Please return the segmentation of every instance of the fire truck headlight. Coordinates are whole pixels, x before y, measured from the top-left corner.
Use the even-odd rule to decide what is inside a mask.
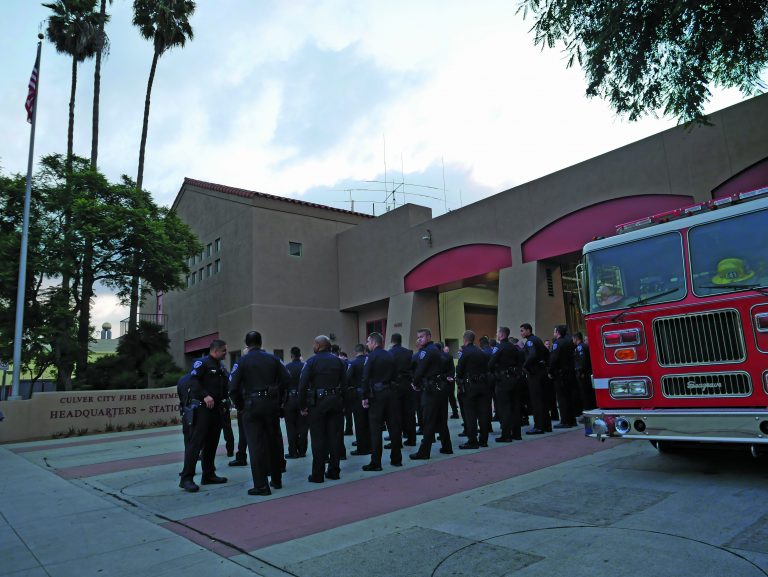
[[[638,378],[636,379],[615,379],[610,381],[609,386],[610,395],[615,398],[621,398],[648,397],[650,388],[649,381],[645,378]]]
[[[615,423],[615,429],[618,434],[622,435],[626,434],[631,430],[631,426],[629,421],[625,417],[621,416],[616,418]]]

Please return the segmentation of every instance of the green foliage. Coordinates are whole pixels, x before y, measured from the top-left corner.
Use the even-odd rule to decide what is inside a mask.
[[[87,58],[93,58],[100,49],[104,49],[105,45],[99,33],[100,14],[95,11],[97,0],[57,0],[56,2],[42,5],[53,12],[49,17],[46,32],[48,38],[54,45],[57,51],[71,56],[78,62],[82,62]]]
[[[768,3],[764,1],[680,0],[636,0],[576,2],[572,0],[523,0],[520,10],[534,18],[535,44],[551,48],[561,41],[568,56],[567,66],[577,63],[584,69],[588,82],[587,95],[606,99],[617,112],[634,120],[658,110],[681,121],[704,121],[703,107],[711,96],[710,87],[739,88],[745,96],[758,93],[766,89],[759,77],[768,64]]]
[[[153,42],[155,53],[160,54],[176,46],[183,48],[187,39],[193,39],[193,30],[189,22],[189,18],[195,11],[195,2],[191,0],[134,0],[133,8],[134,12],[133,23],[139,30],[142,37]]]

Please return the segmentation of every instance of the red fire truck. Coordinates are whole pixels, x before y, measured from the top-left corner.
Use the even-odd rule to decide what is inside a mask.
[[[768,187],[725,197],[620,225],[615,236],[587,243],[578,272],[581,303],[585,318],[593,368],[593,383],[599,409],[585,413],[585,429],[587,436],[648,440],[662,451],[683,443],[723,443],[744,445],[755,455],[768,447]]]

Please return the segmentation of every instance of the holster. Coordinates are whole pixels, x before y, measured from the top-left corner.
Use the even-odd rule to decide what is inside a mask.
[[[196,410],[202,406],[202,402],[196,399],[193,399],[184,407],[183,412],[183,422],[189,426],[193,426],[196,420]]]

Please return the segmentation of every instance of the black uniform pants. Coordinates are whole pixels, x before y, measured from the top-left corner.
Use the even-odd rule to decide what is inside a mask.
[[[297,396],[290,396],[284,406],[284,415],[288,445],[288,455],[295,457],[301,457],[306,455],[308,444],[307,434],[309,426],[307,417],[300,414],[300,408]]]
[[[233,429],[231,419],[231,412],[227,409],[225,409],[221,419],[223,436],[225,441],[225,446],[228,456],[233,456],[235,449],[235,442]]]
[[[340,395],[329,395],[318,399],[315,406],[310,408],[309,415],[309,428],[311,436],[312,456],[312,475],[315,480],[322,480],[324,476],[324,468],[326,457],[330,456],[328,467],[328,473],[337,475],[340,471],[339,463],[340,457],[338,438],[343,439],[341,423],[343,419],[343,402]]]
[[[412,389],[411,394],[413,399],[413,403],[415,414],[415,419],[417,427],[421,430],[421,434],[423,434],[424,423],[423,406],[422,391],[413,391]]]
[[[357,445],[356,449],[358,453],[367,454],[371,452],[371,430],[369,409],[363,408],[362,401],[358,396],[358,401],[353,413],[354,419],[354,429]]]
[[[457,402],[456,387],[455,379],[448,382],[448,398],[451,409],[452,415],[459,415],[459,410]]]
[[[545,379],[547,378],[546,371],[543,367],[535,367],[527,373],[530,408],[534,418],[534,428],[546,431],[551,429],[551,422],[549,413],[548,396],[546,389]]]
[[[281,482],[282,452],[282,442],[281,435],[275,435],[279,428],[279,415],[275,410],[269,412],[246,409],[243,416],[243,425],[245,430],[250,460],[250,464],[254,488],[263,488],[267,486],[267,477],[270,476],[273,482]]]
[[[237,450],[235,454],[235,460],[242,462],[247,462],[247,439],[243,423],[243,411],[238,409],[237,414],[238,436]]]
[[[575,373],[570,371],[562,371],[554,376],[555,385],[559,407],[561,424],[568,425],[576,425],[576,416],[574,404],[574,396],[577,392],[578,387]]]
[[[202,450],[202,477],[210,477],[215,475],[215,456],[221,434],[221,427],[222,417],[220,405],[215,405],[213,409],[209,409],[203,404],[195,410],[194,424],[190,428],[189,442],[185,449],[184,465],[181,476],[183,480],[187,479],[192,480],[195,474],[197,461]]]
[[[381,466],[382,454],[382,424],[386,422],[391,444],[390,461],[395,466],[402,464],[402,442],[401,409],[396,391],[392,388],[374,392],[375,396],[369,400],[370,437],[371,441],[371,465]]]
[[[595,393],[592,384],[591,375],[582,373],[577,376],[581,398],[582,410],[593,410],[597,407],[596,402]]]
[[[491,425],[491,392],[488,384],[484,383],[472,383],[465,385],[464,399],[465,421],[465,427],[467,435],[467,442],[470,444],[487,444]],[[479,437],[478,434],[478,421],[479,423]]]
[[[498,378],[495,389],[496,393],[496,400],[501,429],[501,437],[505,439],[515,438],[518,439],[521,437],[521,422],[520,383],[518,379],[503,376]]]
[[[420,402],[419,394],[411,388],[411,382],[409,378],[398,383],[397,390],[401,413],[401,427],[407,442],[415,446],[416,438],[417,425],[416,416],[416,407]]]
[[[557,421],[561,420],[559,413],[556,387],[554,379],[550,378],[546,370],[543,379],[544,388],[550,423],[553,421]]]
[[[435,435],[439,433],[442,448],[447,451],[452,451],[452,445],[448,428],[448,399],[447,388],[444,383],[439,391],[432,387],[425,388],[421,393],[421,405],[423,417],[423,438],[419,449],[417,453],[422,456],[430,456],[431,447],[435,440]]]
[[[358,396],[355,388],[349,388],[345,391],[344,404],[344,435],[353,435],[353,416],[356,404],[358,404]]]

